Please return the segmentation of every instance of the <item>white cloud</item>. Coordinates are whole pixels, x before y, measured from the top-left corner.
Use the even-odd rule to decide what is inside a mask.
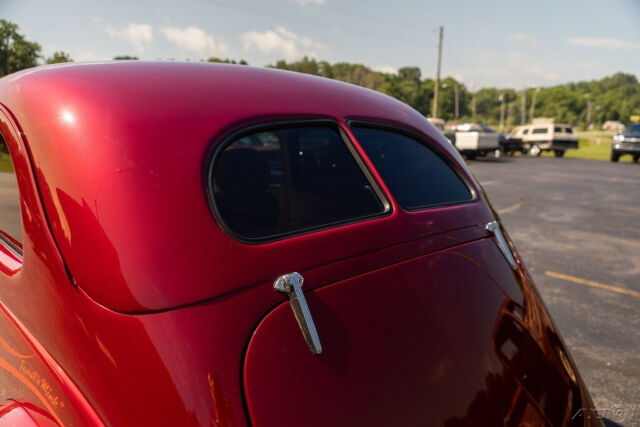
[[[177,27],[164,27],[160,30],[168,40],[174,43],[185,50],[205,56],[215,56],[227,53],[227,47],[223,42],[216,40],[214,36],[210,35],[200,28],[193,26],[182,29]]]
[[[150,43],[153,39],[153,29],[151,25],[132,22],[128,26],[123,28],[105,27],[105,30],[110,37],[121,39],[131,43],[139,52],[143,52],[144,48],[144,43]]]
[[[636,49],[640,48],[640,43],[620,39],[589,37],[574,37],[566,40],[568,44],[583,47],[589,47],[609,49]]]
[[[316,42],[308,37],[300,36],[288,30],[284,27],[277,27],[274,31],[270,30],[262,32],[254,31],[244,33],[241,37],[243,44],[243,49],[247,51],[254,48],[263,53],[268,54],[274,53],[282,56],[287,60],[294,60],[304,55],[315,57],[317,56],[315,49],[322,50],[327,48],[323,45]]]
[[[305,6],[311,4],[318,5],[322,5],[326,4],[326,0],[294,0],[296,4],[300,5],[301,6]]]
[[[380,66],[376,66],[372,67],[373,70],[378,72],[396,75],[398,74],[398,70],[396,68],[389,65],[378,65]]]
[[[537,47],[538,43],[535,37],[522,33],[512,33],[508,35],[508,39],[511,40],[521,42],[528,45],[532,47]]]

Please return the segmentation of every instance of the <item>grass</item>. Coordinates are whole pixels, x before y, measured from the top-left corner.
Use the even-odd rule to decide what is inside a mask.
[[[610,161],[612,138],[615,132],[605,131],[587,131],[577,133],[579,138],[578,145],[578,149],[570,149],[565,152],[565,157],[570,158],[575,158]],[[631,162],[633,156],[629,155],[622,155],[619,160],[621,162]],[[542,155],[546,157],[553,157],[554,152],[543,152]]]
[[[6,172],[13,173],[14,169],[9,154],[2,152],[0,152],[0,172]]]

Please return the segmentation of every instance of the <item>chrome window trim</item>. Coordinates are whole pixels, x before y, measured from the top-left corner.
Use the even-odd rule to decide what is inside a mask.
[[[21,263],[23,260],[23,252],[22,248],[17,245],[6,236],[2,233],[0,233],[0,244],[6,249],[18,258]]]
[[[220,138],[216,138],[215,146],[207,162],[206,178],[205,186],[209,207],[215,218],[226,234],[239,242],[252,245],[270,243],[290,238],[347,225],[388,216],[392,213],[392,206],[387,197],[371,174],[348,135],[336,120],[328,118],[310,118],[308,119],[297,119],[265,121],[244,126],[227,133]],[[211,185],[216,164],[222,153],[226,148],[238,139],[249,134],[285,128],[310,127],[324,126],[332,128],[336,131],[372,189],[378,198],[383,208],[382,212],[341,221],[337,221],[316,226],[260,238],[249,238],[241,235],[232,230],[226,223],[216,205],[213,186]]]
[[[434,204],[426,205],[414,208],[406,208],[396,201],[398,207],[408,212],[417,212],[441,207],[458,206],[475,203],[479,200],[478,193],[473,185],[471,180],[465,175],[455,163],[437,144],[409,129],[393,124],[364,119],[349,119],[346,122],[350,129],[358,126],[362,127],[382,130],[399,134],[414,140],[418,143],[423,145],[429,149],[437,156],[454,172],[467,188],[471,195],[471,199],[463,201]],[[365,153],[366,156],[366,151],[362,148]],[[395,198],[392,193],[391,196]],[[372,165],[375,166],[372,161]]]

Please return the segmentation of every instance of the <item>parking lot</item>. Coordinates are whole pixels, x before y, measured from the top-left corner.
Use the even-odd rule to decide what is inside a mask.
[[[624,425],[640,425],[640,165],[575,159],[535,158],[520,156],[512,158],[488,159],[467,162],[483,186],[516,245],[565,340],[582,374],[596,406],[604,417]]]

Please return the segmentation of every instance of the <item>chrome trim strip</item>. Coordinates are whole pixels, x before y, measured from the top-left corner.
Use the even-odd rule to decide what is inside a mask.
[[[303,276],[296,272],[279,276],[274,283],[274,289],[279,292],[285,293],[288,295],[292,309],[307,344],[313,353],[317,355],[322,354],[322,346],[312,317],[301,288],[304,281]]]
[[[494,236],[499,248],[503,254],[503,255],[513,270],[517,270],[517,265],[512,253],[501,231],[499,224],[495,221],[491,221],[485,225],[485,229],[489,234]]]
[[[19,247],[5,236],[1,233],[0,234],[0,243],[14,255],[22,262],[23,260],[23,253],[21,248]]]

